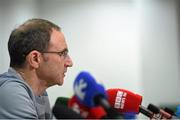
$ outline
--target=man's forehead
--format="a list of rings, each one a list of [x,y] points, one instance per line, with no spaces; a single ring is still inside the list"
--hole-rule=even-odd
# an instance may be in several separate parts
[[[67,49],[67,46],[64,35],[61,31],[53,30],[51,36],[49,43],[49,48],[54,48],[59,50],[59,49],[63,50],[61,49]]]

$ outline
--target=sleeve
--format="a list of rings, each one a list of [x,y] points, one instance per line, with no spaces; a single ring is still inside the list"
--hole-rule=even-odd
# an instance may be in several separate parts
[[[34,104],[33,100],[30,96],[27,90],[23,85],[19,83],[12,82],[0,88],[0,118],[11,119],[13,118],[18,119],[35,119],[39,118],[37,116],[36,108]]]

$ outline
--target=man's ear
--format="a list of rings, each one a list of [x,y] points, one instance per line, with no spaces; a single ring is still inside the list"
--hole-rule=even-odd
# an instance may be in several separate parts
[[[38,68],[40,64],[41,60],[41,56],[40,58],[41,54],[39,51],[35,50],[34,50],[32,51],[28,54],[26,58],[29,65],[34,68]]]

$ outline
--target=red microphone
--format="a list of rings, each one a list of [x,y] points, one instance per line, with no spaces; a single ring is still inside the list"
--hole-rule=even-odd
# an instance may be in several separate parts
[[[122,113],[125,112],[130,112],[139,113],[139,106],[141,105],[142,101],[142,96],[139,95],[124,89],[119,89],[120,88],[116,89],[109,89],[106,91],[108,96],[108,100],[110,104],[120,112]]]
[[[83,118],[90,119],[98,119],[105,118],[107,114],[106,113],[104,109],[100,106],[93,107],[91,108],[84,105],[80,103],[76,97],[77,96],[73,96],[69,101],[68,103],[68,107],[69,107],[75,111],[76,113],[80,114]]]
[[[121,113],[132,113],[136,114],[141,113],[150,118],[157,119],[154,116],[154,114],[152,112],[141,105],[142,101],[142,96],[132,92],[124,89],[117,88],[115,89],[109,89],[105,92],[107,92],[108,100],[112,107],[113,107],[118,111]]]

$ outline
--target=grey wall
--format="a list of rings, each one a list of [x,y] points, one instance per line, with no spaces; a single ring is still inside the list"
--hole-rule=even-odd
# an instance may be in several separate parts
[[[78,73],[82,70],[86,70],[90,72],[94,75],[96,79],[104,84],[106,88],[123,88],[131,90],[140,94],[144,93],[142,92],[141,85],[142,81],[140,73],[140,40],[138,11],[139,9],[136,3],[131,0],[128,1],[126,0],[121,1],[117,0],[112,0],[104,1],[100,0],[86,1],[81,0],[71,1],[60,1],[52,2],[47,0],[41,4],[41,17],[53,20],[61,25],[66,37],[69,44],[70,54],[74,62],[74,66],[70,70],[68,74],[67,78],[63,87],[53,87],[48,90],[52,98],[56,98],[57,95],[70,96],[73,94],[72,85],[74,79]],[[62,93],[63,89],[67,89],[68,93]]]
[[[176,4],[178,4],[174,1],[166,0],[167,1],[158,1],[154,2],[150,1],[145,3],[144,5],[142,14],[143,18],[142,39],[142,45],[141,49],[142,55],[142,73],[144,96],[145,100],[149,102],[151,101],[156,104],[178,104],[179,102],[178,97],[180,97],[180,94],[178,94],[180,82],[180,75],[179,66],[180,62],[179,55],[179,34],[178,27],[179,23],[177,13]]]
[[[0,32],[0,49],[1,47],[0,56],[1,56],[0,63],[0,73],[7,71],[7,70],[9,66],[9,59],[7,47],[7,44],[10,32],[17,26],[29,18],[34,17],[36,17],[38,13],[38,5],[36,2],[36,0],[0,0],[0,23],[1,27]]]

